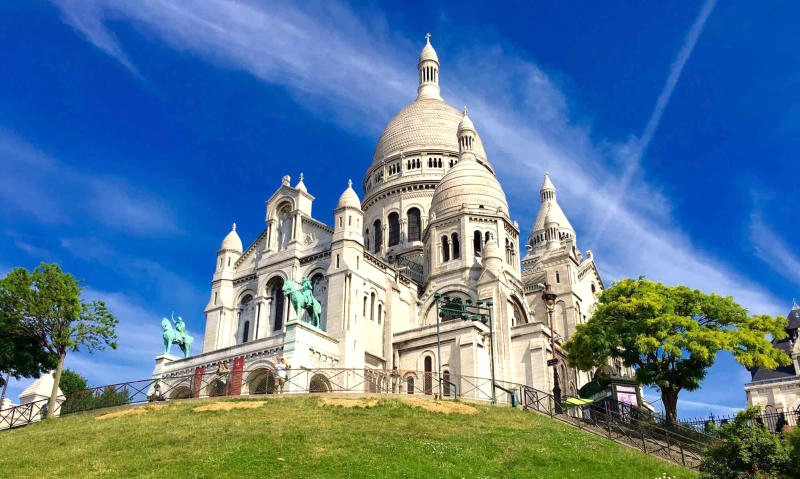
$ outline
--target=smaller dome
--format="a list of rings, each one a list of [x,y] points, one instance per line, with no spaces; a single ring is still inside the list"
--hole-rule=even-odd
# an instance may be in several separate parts
[[[459,210],[463,205],[473,209],[484,209],[489,214],[496,214],[500,211],[507,216],[509,209],[505,194],[500,184],[494,175],[484,166],[471,157],[464,157],[451,169],[445,174],[434,192],[431,204],[431,211],[437,218],[441,218],[446,213]]]
[[[220,250],[232,250],[237,252],[241,254],[243,250],[242,242],[236,230],[236,223],[233,223],[231,231],[227,234],[222,243]]]
[[[344,208],[348,208],[361,209],[361,204],[360,199],[352,187],[352,180],[348,180],[348,185],[347,189],[343,192],[338,201],[337,209]]]
[[[434,61],[439,62],[438,56],[436,52],[432,46],[430,42],[430,34],[426,34],[426,44],[422,50],[420,56],[419,61],[420,63],[426,60],[430,60]]]

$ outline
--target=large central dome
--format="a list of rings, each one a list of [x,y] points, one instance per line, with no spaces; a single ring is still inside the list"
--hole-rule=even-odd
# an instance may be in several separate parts
[[[462,117],[462,112],[439,98],[422,97],[416,100],[404,108],[391,120],[378,141],[373,157],[373,166],[400,153],[410,153],[426,150],[440,150],[458,155],[458,149],[457,129]],[[482,144],[478,136],[475,147],[476,156],[485,161],[486,155]]]
[[[417,98],[398,113],[387,125],[377,144],[370,167],[366,171],[363,182],[364,194],[361,207],[364,212],[364,230],[365,244],[370,252],[381,256],[390,261],[402,257],[419,259],[423,253],[422,233],[428,221],[432,197],[443,176],[459,163],[459,144],[458,131],[462,116],[461,111],[445,102],[440,96],[438,56],[428,40],[421,52],[417,66],[418,80]],[[471,146],[473,157],[489,174],[493,173],[480,138],[475,134]]]

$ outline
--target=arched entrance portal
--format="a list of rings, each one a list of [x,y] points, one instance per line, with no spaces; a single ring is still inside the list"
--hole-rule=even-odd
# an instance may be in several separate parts
[[[322,393],[331,392],[332,389],[328,378],[321,374],[316,374],[311,377],[309,384],[309,393]]]
[[[186,399],[191,397],[191,389],[187,386],[177,386],[169,395],[169,399]]]
[[[275,379],[272,371],[266,368],[253,370],[249,375],[247,381],[249,394],[273,394],[275,391]]]

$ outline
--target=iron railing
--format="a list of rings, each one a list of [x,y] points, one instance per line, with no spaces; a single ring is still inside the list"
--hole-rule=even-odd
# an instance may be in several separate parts
[[[679,429],[655,422],[650,411],[609,400],[577,408],[557,407],[553,395],[522,384],[496,380],[493,386],[490,379],[449,373],[440,379],[435,372],[399,370],[324,368],[302,368],[288,370],[283,394],[314,393],[336,393],[438,396],[440,384],[443,398],[462,399],[491,402],[493,398],[492,389],[497,390],[496,403],[514,406],[521,404],[523,409],[544,414],[581,429],[636,448],[645,453],[661,457],[693,469],[697,469],[703,449],[715,439],[692,428]],[[59,401],[55,414],[60,416],[123,405],[182,399],[233,396],[255,396],[279,393],[279,384],[271,369],[258,369],[253,371],[207,372],[148,379],[92,388],[74,392]],[[0,410],[0,430],[21,427],[47,417],[47,399]]]
[[[566,409],[557,407],[552,395],[527,386],[522,386],[522,409],[536,411],[595,434],[635,448],[647,454],[657,456],[695,470],[699,468],[703,450],[716,439],[690,428],[676,429],[652,421],[650,411],[630,405],[609,400],[598,402],[585,406]]]
[[[211,372],[146,379],[91,388],[74,392],[65,397],[60,397],[54,416],[59,416],[117,406],[157,401],[208,397],[271,394],[278,394],[278,382],[272,371],[263,369],[252,371],[231,371],[226,374]],[[435,372],[403,370],[349,369],[336,368],[289,369],[284,386],[284,394],[311,393],[348,393],[403,394],[438,396],[441,382],[442,397],[454,399],[466,398],[471,400],[491,402],[491,379],[446,373],[441,380]],[[0,430],[24,426],[48,417],[47,399],[37,401],[0,410]],[[513,394],[523,385],[496,380],[495,387],[510,394],[498,396],[498,403],[515,404],[519,398]]]
[[[776,408],[768,405],[763,410],[756,419],[757,424],[766,428],[772,432],[777,433],[781,432],[787,427],[795,427],[800,425],[800,405],[795,409]],[[682,421],[682,423],[697,430],[708,432],[714,434],[714,429],[712,425],[718,426],[729,422],[733,420],[733,416],[714,416],[713,414],[704,419],[700,418]]]

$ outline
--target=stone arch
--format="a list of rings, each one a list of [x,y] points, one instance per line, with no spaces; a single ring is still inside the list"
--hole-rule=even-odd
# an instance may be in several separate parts
[[[273,394],[275,389],[275,380],[272,369],[264,367],[249,371],[246,382],[248,394]]]
[[[237,323],[236,344],[245,343],[255,338],[254,329],[256,314],[256,305],[253,299],[255,294],[248,288],[239,295],[236,312],[237,316]]]
[[[323,393],[332,392],[331,384],[328,378],[324,374],[318,373],[312,376],[309,381],[308,392],[311,393]]]
[[[168,395],[168,399],[186,399],[191,398],[192,394],[190,386],[186,384],[182,383],[172,388]]]
[[[475,300],[471,291],[465,286],[449,286],[440,288],[438,292],[443,296],[447,295],[460,297],[463,300],[470,299]],[[435,325],[437,320],[436,315],[436,307],[434,295],[432,293],[423,306],[425,312],[424,319],[424,325]]]
[[[223,381],[218,378],[213,378],[206,388],[206,395],[210,397],[214,397],[223,396],[227,395],[228,389],[228,383]]]
[[[511,295],[508,299],[509,305],[511,306],[512,318],[511,325],[516,326],[529,323],[529,319],[522,302],[520,300],[516,295]]]
[[[327,322],[327,317],[328,281],[323,269],[318,268],[311,271],[308,276],[312,285],[312,293],[314,297],[321,305],[321,311],[319,321],[319,328],[324,331],[326,330]]]
[[[281,331],[288,318],[289,302],[282,290],[286,278],[281,274],[271,276],[271,278],[266,282],[265,289],[269,314],[269,323],[271,331]]]

